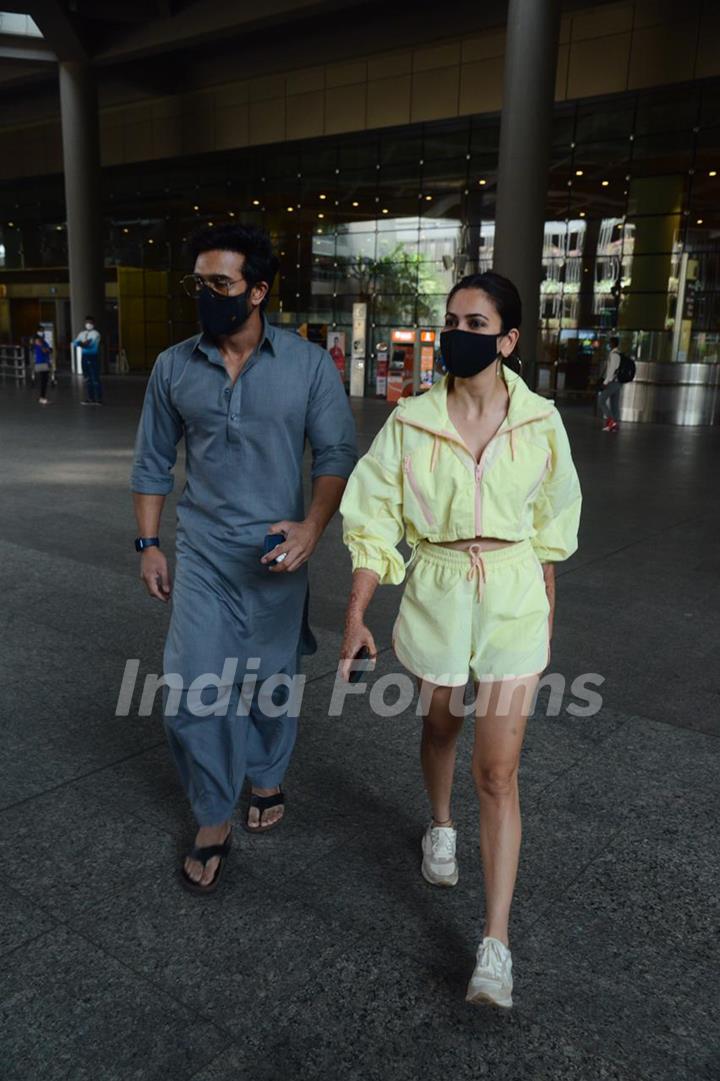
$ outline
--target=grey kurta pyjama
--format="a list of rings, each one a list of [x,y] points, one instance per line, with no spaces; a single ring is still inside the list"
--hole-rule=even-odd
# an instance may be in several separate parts
[[[186,484],[178,504],[176,554],[171,621],[164,652],[164,673],[179,675],[184,689],[205,674],[221,675],[226,658],[238,658],[236,683],[240,683],[249,667],[261,681],[279,672],[297,672],[300,653],[313,653],[316,647],[308,620],[308,565],[292,573],[273,574],[260,561],[269,525],[281,520],[300,521],[305,517],[302,471],[306,439],[312,450],[311,479],[326,475],[348,478],[357,460],[354,424],[343,385],[329,353],[296,334],[271,326],[264,318],[261,342],[232,385],[217,346],[203,333],[161,352],[150,375],[137,435],[131,487],[135,493],[167,495],[172,489],[178,442],[185,436]],[[165,718],[171,748],[198,822],[209,825],[229,817],[246,775],[261,788],[279,784],[292,752],[297,722],[269,719],[262,714],[255,697],[249,719],[190,716],[185,689],[177,715]]]

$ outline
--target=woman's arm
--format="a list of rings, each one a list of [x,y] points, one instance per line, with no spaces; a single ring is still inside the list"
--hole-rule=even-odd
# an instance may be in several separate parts
[[[353,574],[351,590],[346,612],[343,642],[341,648],[341,663],[340,674],[345,681],[349,678],[351,661],[363,646],[367,647],[374,662],[377,652],[374,640],[364,621],[365,613],[379,583],[379,577],[376,572],[366,569],[358,569]]]

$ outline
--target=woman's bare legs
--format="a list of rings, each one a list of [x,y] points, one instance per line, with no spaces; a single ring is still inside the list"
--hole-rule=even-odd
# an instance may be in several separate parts
[[[472,769],[480,804],[480,844],[486,899],[486,914],[484,934],[498,939],[509,947],[509,918],[517,872],[521,840],[521,822],[518,783],[518,766],[528,715],[533,704],[539,675],[522,679],[477,685],[475,740]]]
[[[424,712],[421,746],[421,761],[427,794],[431,804],[434,824],[446,826],[451,822],[451,797],[455,763],[457,738],[465,718],[461,711],[463,694],[463,688],[453,688],[434,685],[421,680],[420,689]],[[452,715],[459,712],[459,716]]]

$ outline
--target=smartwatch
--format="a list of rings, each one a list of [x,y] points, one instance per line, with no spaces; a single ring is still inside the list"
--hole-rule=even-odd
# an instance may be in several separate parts
[[[155,546],[159,547],[159,537],[137,537],[134,542],[136,552],[141,552],[148,548]]]

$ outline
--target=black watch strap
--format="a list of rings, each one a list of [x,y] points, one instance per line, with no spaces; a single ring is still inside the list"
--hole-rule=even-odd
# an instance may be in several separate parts
[[[136,538],[134,544],[137,552],[141,552],[148,548],[155,546],[160,547],[159,537],[155,537],[140,537]]]

